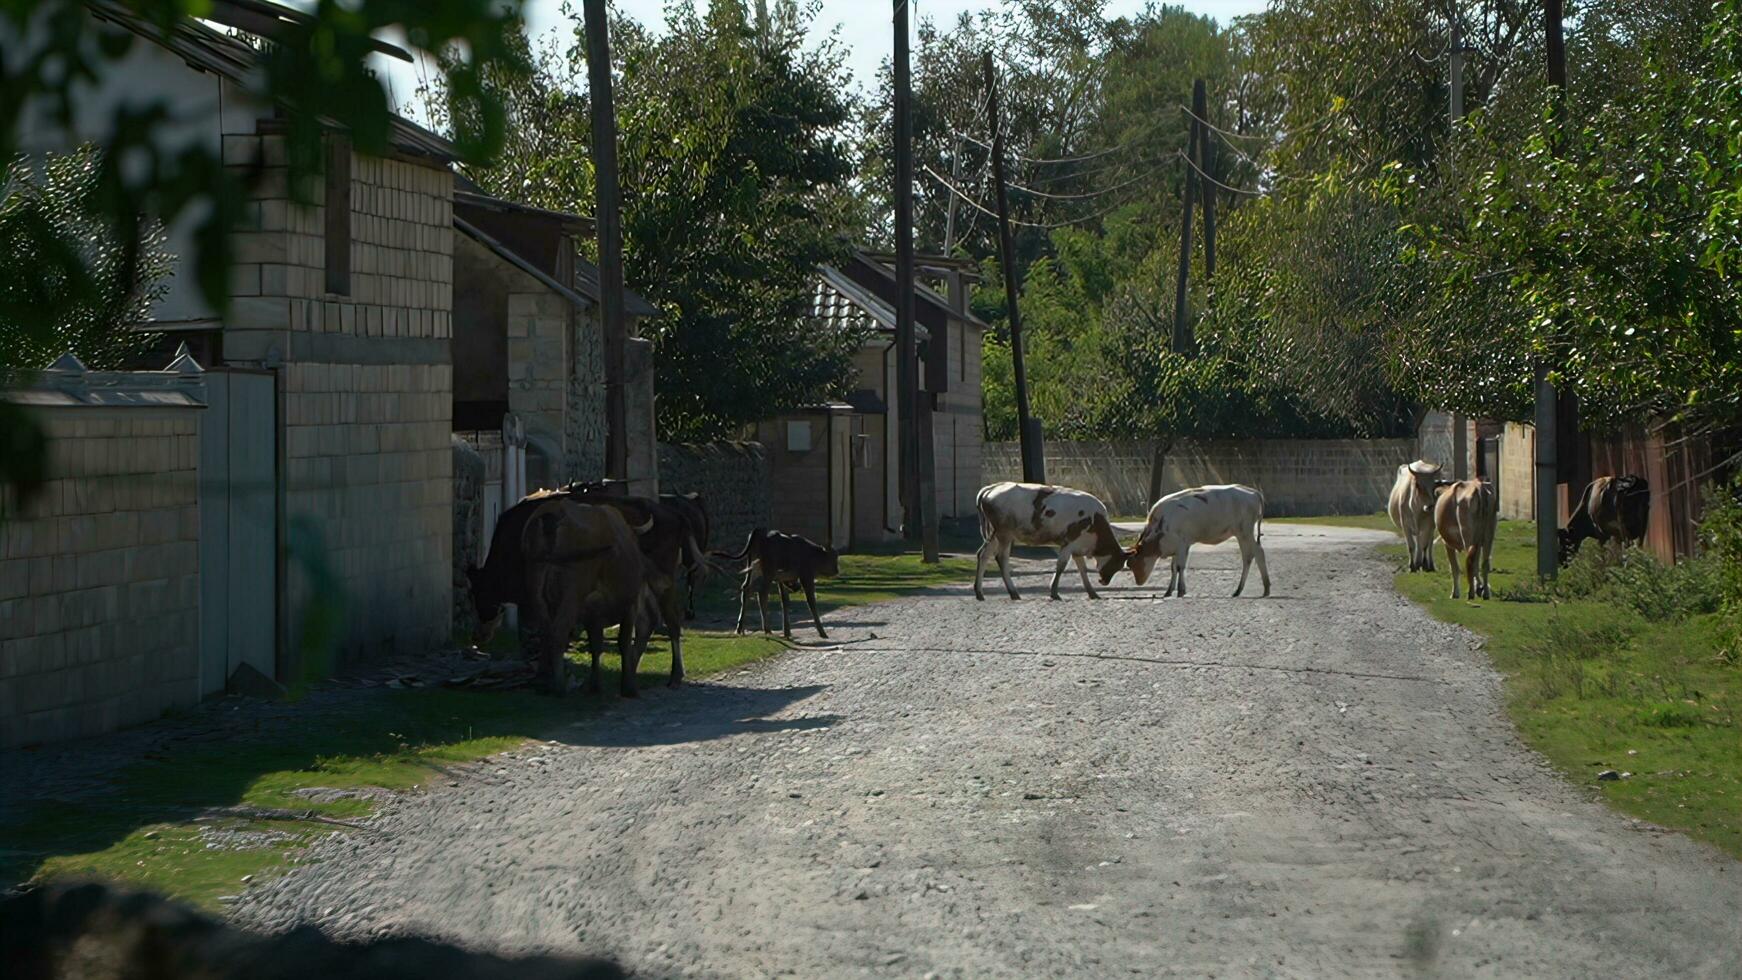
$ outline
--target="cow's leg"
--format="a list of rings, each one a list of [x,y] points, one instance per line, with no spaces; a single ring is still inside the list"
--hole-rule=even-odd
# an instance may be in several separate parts
[[[986,570],[987,560],[994,546],[994,539],[984,539],[977,553],[976,576],[974,582],[974,593],[977,600],[984,601],[982,581]]]
[[[1406,524],[1403,529],[1408,555],[1408,571],[1413,573],[1419,570],[1419,563],[1417,543],[1414,530]]]
[[[1062,575],[1070,560],[1070,556],[1067,550],[1061,549],[1056,562],[1054,574],[1051,581],[1049,593],[1052,600],[1060,600],[1059,585]]]
[[[602,690],[602,668],[601,664],[605,642],[602,622],[595,620],[587,622],[588,648],[591,662],[587,689],[589,693],[596,694]]]
[[[1096,599],[1101,598],[1093,587],[1087,568],[1086,561],[1083,555],[1077,554],[1074,559],[1086,592],[1090,599]]]
[[[1177,556],[1169,556],[1169,576],[1167,588],[1164,594],[1164,598],[1173,596],[1179,580],[1179,568],[1177,560]]]
[[[817,604],[814,579],[806,578],[802,583],[808,608],[813,619],[813,624],[820,637],[824,639],[828,638],[823,626]]]
[[[1449,540],[1444,543],[1448,562],[1451,568],[1452,588],[1451,598],[1455,599],[1460,598],[1459,568],[1458,567],[1457,554]]]
[[[739,635],[745,633],[744,624],[752,583],[752,571],[747,569],[740,588],[740,607],[735,632]]]
[[[1009,569],[1009,562],[1010,544],[1001,542],[996,558],[1002,578],[1009,596],[1013,600],[1019,600],[1020,596],[1011,579]]]
[[[769,588],[769,582],[765,576],[756,583],[758,607],[762,633],[769,633],[767,618],[767,600]]]
[[[785,581],[777,582],[777,587],[780,601],[783,631],[783,636],[788,639],[792,639],[791,623],[789,605],[789,590]]]
[[[1254,556],[1260,573],[1263,590],[1263,596],[1268,597],[1271,590],[1271,582],[1267,567],[1266,556],[1260,540],[1254,540]]]
[[[677,584],[674,577],[673,587],[660,597],[663,614],[666,620],[666,630],[671,650],[671,665],[668,680],[668,687],[676,687],[680,685],[685,675],[682,653],[682,627],[681,606],[683,598],[677,591]],[[639,648],[636,653],[637,662],[641,653]],[[637,610],[641,600],[637,597]]]
[[[1189,553],[1189,545],[1182,545],[1175,557],[1178,580],[1178,595],[1183,599],[1186,595],[1186,572]]]
[[[1477,574],[1479,565],[1479,548],[1473,548],[1466,550],[1464,558],[1464,566],[1468,595],[1472,600],[1481,596],[1478,586]]]
[[[626,698],[638,698],[638,686],[637,679],[639,663],[639,651],[634,642],[637,615],[632,611],[620,622],[617,644],[621,667],[620,674],[620,696]]]
[[[1240,597],[1248,576],[1249,569],[1253,559],[1252,550],[1253,542],[1246,537],[1242,535],[1237,540],[1241,556],[1241,573],[1236,588],[1232,594],[1233,597]]]
[[[1489,579],[1491,572],[1491,556],[1492,546],[1490,542],[1482,547],[1482,561],[1481,570],[1483,593],[1483,599],[1491,599],[1491,592]]]
[[[1434,527],[1430,524],[1427,528],[1419,532],[1420,548],[1422,555],[1423,569],[1428,572],[1437,571],[1433,547],[1435,534]]]

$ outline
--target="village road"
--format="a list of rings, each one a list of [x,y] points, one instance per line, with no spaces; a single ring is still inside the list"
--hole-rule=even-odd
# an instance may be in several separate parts
[[[313,923],[343,938],[418,932],[495,950],[554,949],[613,955],[644,976],[1257,976],[1742,977],[1742,865],[1708,848],[1621,818],[1554,774],[1522,745],[1501,712],[1499,683],[1470,634],[1434,621],[1394,593],[1371,532],[1270,524],[1264,534],[1276,587],[1271,597],[1230,599],[1238,555],[1230,546],[1194,552],[1193,595],[1183,601],[1123,583],[1092,605],[1073,582],[1064,602],[1047,601],[1041,564],[1023,564],[1024,602],[974,601],[966,588],[838,613],[830,641],[670,695],[660,692],[389,805],[365,832],[319,844],[315,863],[243,895],[235,918],[262,929]]]

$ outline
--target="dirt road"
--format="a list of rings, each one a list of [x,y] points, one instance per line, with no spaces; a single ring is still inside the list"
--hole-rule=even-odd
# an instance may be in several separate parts
[[[1369,532],[1268,525],[1265,540],[1277,589],[1270,599],[1230,599],[1237,557],[1229,546],[1195,553],[1189,600],[1160,600],[1127,584],[1091,605],[1073,582],[1063,603],[1046,600],[1041,565],[1024,564],[1025,601],[975,603],[965,589],[840,613],[833,641],[670,696],[653,696],[391,805],[368,833],[329,840],[313,865],[245,894],[235,917],[266,929],[311,921],[340,936],[420,932],[492,949],[559,949],[611,954],[650,976],[1735,976],[1742,975],[1742,865],[1706,847],[1624,820],[1555,776],[1521,745],[1500,711],[1498,682],[1468,633],[1437,623],[1394,594]]]

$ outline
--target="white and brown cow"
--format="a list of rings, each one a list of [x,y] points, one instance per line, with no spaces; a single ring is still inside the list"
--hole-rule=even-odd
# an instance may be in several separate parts
[[[1059,599],[1059,581],[1067,564],[1074,559],[1089,597],[1099,598],[1089,580],[1084,556],[1095,555],[1105,583],[1124,561],[1124,553],[1115,536],[1104,505],[1092,494],[1065,487],[1008,482],[985,486],[976,497],[983,541],[978,553],[974,590],[976,599],[983,600],[982,582],[988,558],[995,557],[1010,599],[1021,598],[1010,578],[1008,563],[1011,548],[1015,544],[1058,547],[1058,558],[1050,589],[1051,599]]]
[[[1215,545],[1234,537],[1238,540],[1242,561],[1241,577],[1233,595],[1241,595],[1252,561],[1256,560],[1266,597],[1271,585],[1261,541],[1264,498],[1259,490],[1241,485],[1212,485],[1181,490],[1163,497],[1153,505],[1137,545],[1126,556],[1137,584],[1145,584],[1158,558],[1171,558],[1170,581],[1165,595],[1172,596],[1176,586],[1181,597],[1186,595],[1185,572],[1189,550],[1194,544]],[[1103,583],[1111,579],[1111,573],[1103,571]]]
[[[1419,460],[1398,467],[1388,503],[1388,514],[1405,538],[1410,556],[1410,572],[1435,570],[1433,550],[1436,484],[1442,471],[1441,465]]]

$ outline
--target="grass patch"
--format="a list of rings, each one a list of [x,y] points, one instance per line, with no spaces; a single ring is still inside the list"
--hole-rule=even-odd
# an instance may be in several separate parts
[[[1439,618],[1482,633],[1491,659],[1505,677],[1509,712],[1527,741],[1576,783],[1588,785],[1623,812],[1684,832],[1742,858],[1742,669],[1725,655],[1728,634],[1697,563],[1668,569],[1639,553],[1607,572],[1586,567],[1598,561],[1598,548],[1564,573],[1556,589],[1542,589],[1535,579],[1534,523],[1502,521],[1497,534],[1491,582],[1496,601],[1450,600],[1450,574],[1441,548],[1437,573],[1398,573],[1397,588]],[[1595,775],[1607,769],[1633,773],[1628,779],[1598,782]],[[1382,546],[1401,566],[1407,561],[1402,544]]]
[[[33,802],[0,828],[0,886],[58,876],[94,876],[149,888],[213,911],[248,884],[281,874],[300,860],[307,845],[325,833],[352,832],[341,824],[372,812],[371,789],[403,791],[420,785],[451,767],[500,753],[596,712],[607,701],[578,694],[559,700],[527,692],[479,692],[431,688],[378,692],[343,710],[324,710],[292,724],[281,737],[179,743],[165,756],[141,758],[114,774],[103,792],[87,799]],[[842,577],[819,585],[819,602],[829,611],[898,597],[907,592],[967,579],[973,564],[958,558],[930,567],[913,555],[890,554],[842,556]],[[723,672],[786,649],[778,637],[685,630],[685,670],[693,679]],[[669,645],[658,637],[648,647],[637,674],[645,692],[659,691],[669,672]],[[736,614],[735,588],[718,576],[698,599],[701,613]],[[362,795],[315,800],[296,792],[316,788],[364,791]],[[616,692],[620,668],[613,652],[604,659],[605,691]],[[285,819],[282,810],[319,819]],[[497,641],[515,645],[501,630]]]
[[[1397,529],[1385,512],[1356,515],[1333,515],[1302,517],[1266,518],[1266,521],[1272,523],[1346,527],[1388,531],[1397,534]]]

